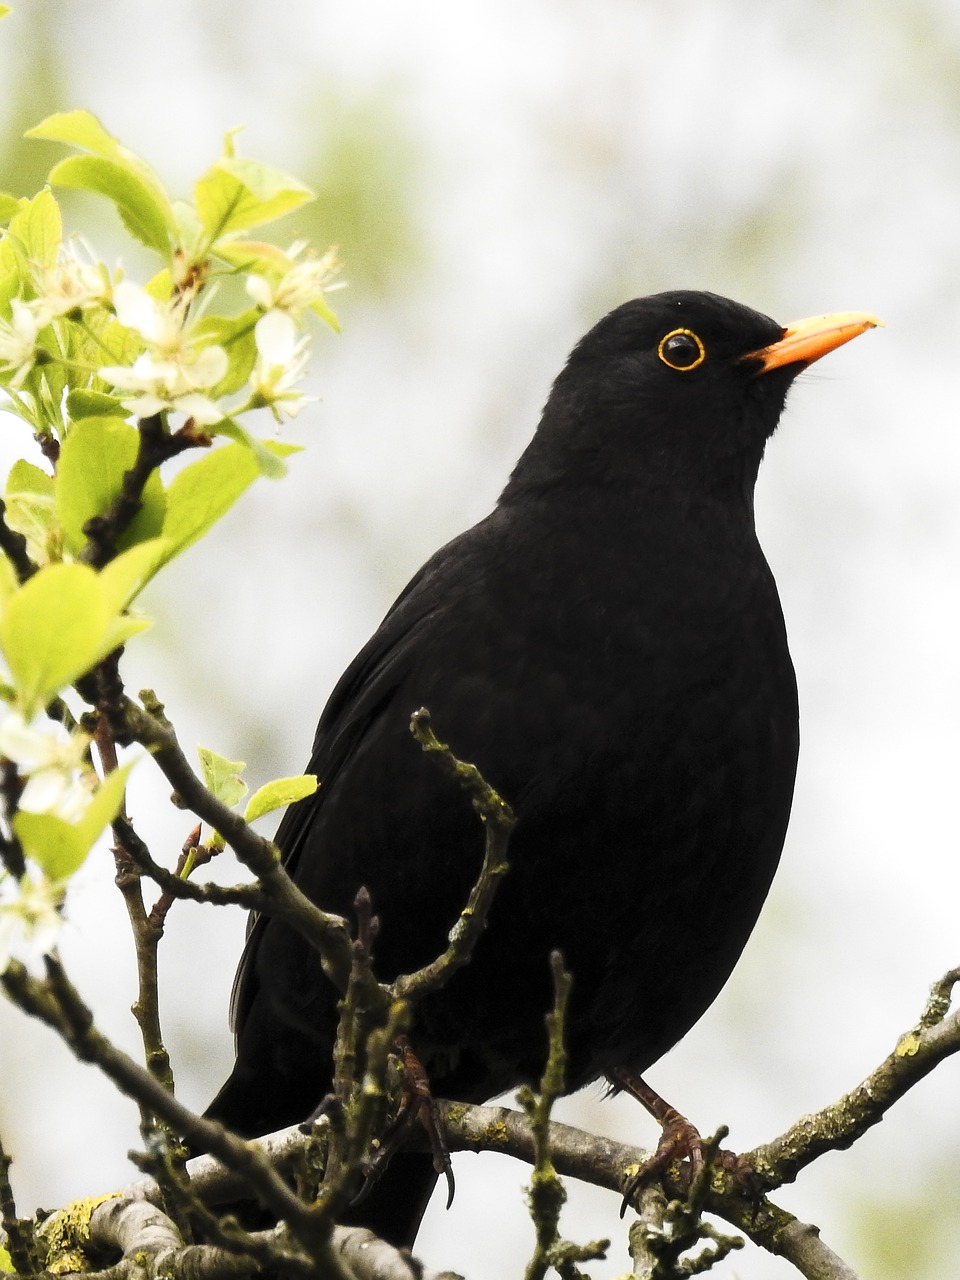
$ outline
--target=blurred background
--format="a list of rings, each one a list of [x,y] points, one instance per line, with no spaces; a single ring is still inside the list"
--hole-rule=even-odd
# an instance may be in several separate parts
[[[57,152],[20,134],[49,113],[83,106],[153,164],[175,193],[185,194],[238,123],[245,153],[292,170],[320,192],[309,212],[275,228],[282,244],[302,234],[340,247],[349,288],[333,297],[345,331],[315,338],[315,404],[283,434],[306,446],[282,487],[264,482],[144,600],[157,625],[126,657],[128,687],[156,687],[187,745],[199,742],[249,764],[252,784],[303,769],[324,697],[410,575],[436,546],[487,512],[535,425],[550,382],[576,338],[613,304],[664,288],[697,287],[730,295],[784,321],[835,308],[876,311],[889,326],[842,349],[800,379],[760,476],[757,523],[782,594],[801,691],[803,745],[795,810],[780,876],[741,965],[714,1008],[649,1079],[706,1132],[727,1122],[734,1148],[747,1149],[855,1085],[916,1020],[931,982],[960,960],[957,827],[960,484],[960,8],[950,1],[690,0],[678,7],[647,0],[461,0],[460,4],[222,0],[22,0],[0,29],[0,189],[32,195]],[[942,1066],[851,1151],[828,1156],[777,1195],[870,1280],[952,1276],[960,1246],[960,1061]],[[135,1176],[123,1153],[138,1142],[135,1110],[42,1029],[0,1004],[0,1123],[22,1212],[117,1187]],[[177,905],[161,953],[165,1026],[183,1100],[202,1108],[232,1061],[225,1007],[244,926],[239,912]],[[520,1275],[533,1239],[520,1192],[527,1170],[505,1158],[458,1158],[456,1205],[432,1210],[418,1244],[425,1258],[476,1279]],[[106,850],[91,857],[71,898],[64,955],[104,1030],[135,1053],[131,941]],[[134,771],[133,810],[156,855],[172,862],[190,826],[147,763]],[[573,1185],[562,1229],[576,1239],[614,1235],[609,1261],[589,1269],[608,1280],[628,1267],[616,1198]],[[636,1106],[593,1089],[563,1104],[567,1121],[650,1145],[657,1129]],[[64,204],[109,262],[122,250],[112,212],[90,200]],[[721,1276],[785,1278],[793,1269],[750,1248],[717,1269]],[[0,421],[3,460],[33,445],[15,422]],[[153,271],[123,247],[128,272]]]

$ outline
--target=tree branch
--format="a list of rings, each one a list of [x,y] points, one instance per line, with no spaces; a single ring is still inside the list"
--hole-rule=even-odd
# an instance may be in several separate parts
[[[174,789],[177,801],[220,833],[242,863],[256,875],[260,883],[260,908],[271,915],[281,915],[315,946],[321,957],[325,971],[341,992],[347,987],[352,963],[350,930],[343,917],[323,911],[299,890],[281,864],[279,852],[273,843],[257,834],[244,819],[213,796],[194,772],[180,746],[173,727],[164,714],[162,706],[150,691],[142,691],[143,708],[128,697],[123,698],[114,732],[119,742],[136,741],[147,748]]]
[[[475,765],[458,760],[447,745],[437,739],[431,727],[429,710],[421,708],[411,718],[411,731],[423,750],[433,758],[446,775],[457,781],[470,798],[475,811],[485,826],[484,856],[480,873],[472,888],[467,902],[448,936],[449,945],[443,954],[416,972],[398,977],[391,988],[395,998],[415,1001],[445,985],[456,971],[467,963],[484,928],[499,883],[508,870],[507,845],[516,820],[511,808],[484,779]]]
[[[83,530],[89,539],[79,559],[96,569],[102,569],[116,554],[117,542],[141,509],[144,488],[151,475],[162,463],[187,449],[211,443],[208,437],[182,430],[172,434],[168,431],[162,415],[156,414],[138,421],[139,436],[138,451],[133,467],[124,474],[120,492],[108,510],[88,520]]]
[[[793,1181],[802,1169],[827,1151],[847,1148],[882,1119],[889,1108],[942,1061],[960,1050],[960,1008],[949,1013],[953,989],[960,980],[960,967],[950,971],[932,987],[927,1004],[916,1026],[901,1036],[893,1052],[859,1084],[835,1103],[801,1119],[778,1138],[743,1155],[753,1168],[767,1190]]]

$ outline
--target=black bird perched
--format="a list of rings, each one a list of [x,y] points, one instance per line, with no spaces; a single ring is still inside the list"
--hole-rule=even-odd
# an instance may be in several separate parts
[[[778,864],[791,805],[798,749],[798,699],[778,595],[754,528],[754,487],[765,444],[777,426],[790,383],[810,362],[879,322],[859,312],[822,316],[787,327],[718,295],[678,290],[632,301],[608,314],[579,342],[553,387],[538,428],[490,516],[442,548],[417,574],[341,679],[321,716],[309,768],[323,784],[315,796],[288,811],[276,837],[287,867],[302,890],[326,909],[349,915],[359,886],[367,886],[382,923],[376,949],[377,974],[386,981],[439,955],[479,869],[483,836],[475,818],[408,735],[410,713],[428,706],[439,733],[511,803],[518,817],[506,876],[471,963],[418,1008],[411,1038],[439,1096],[478,1102],[540,1076],[545,1054],[543,1016],[551,1002],[549,952],[558,947],[574,979],[568,1021],[568,1088],[602,1078],[627,1087],[686,1033],[718,995],[748,939]],[[307,943],[280,919],[258,918],[248,941],[236,988],[237,1063],[208,1113],[252,1137],[300,1120],[317,1108],[330,1085],[337,996]],[[411,1243],[433,1176],[429,1157],[400,1155],[360,1214],[389,1239]]]

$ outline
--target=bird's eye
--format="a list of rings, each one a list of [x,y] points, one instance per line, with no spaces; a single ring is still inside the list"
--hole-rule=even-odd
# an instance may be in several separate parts
[[[687,329],[678,329],[670,332],[660,342],[657,353],[662,362],[672,369],[685,372],[696,368],[704,361],[706,353],[704,345],[698,335]]]

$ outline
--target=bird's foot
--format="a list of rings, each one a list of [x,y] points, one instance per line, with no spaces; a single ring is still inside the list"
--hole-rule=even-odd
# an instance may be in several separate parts
[[[647,1085],[644,1080],[618,1068],[610,1076],[611,1081],[638,1100],[662,1127],[661,1137],[656,1150],[631,1177],[625,1187],[621,1210],[621,1218],[630,1203],[641,1189],[660,1176],[675,1162],[688,1159],[691,1183],[700,1174],[704,1164],[706,1143],[695,1126]],[[734,1152],[722,1148],[709,1153],[714,1164],[743,1184],[745,1189],[750,1189],[755,1180],[754,1172],[750,1165]]]
[[[399,1110],[392,1129],[383,1142],[376,1159],[370,1167],[360,1191],[352,1203],[356,1205],[364,1199],[382,1174],[393,1155],[406,1141],[415,1125],[419,1123],[427,1134],[436,1173],[444,1175],[448,1191],[446,1207],[451,1207],[455,1192],[455,1183],[450,1155],[446,1142],[438,1107],[431,1090],[427,1072],[406,1036],[400,1036],[396,1043],[404,1079]]]

